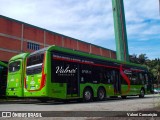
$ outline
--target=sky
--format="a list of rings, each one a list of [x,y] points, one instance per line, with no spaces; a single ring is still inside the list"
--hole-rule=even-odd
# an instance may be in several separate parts
[[[39,27],[77,39],[113,50],[116,50],[114,30],[113,16],[112,7],[112,0],[1,0],[0,9],[0,14],[23,22],[34,25]],[[128,41],[129,55],[136,54],[137,56],[140,54],[145,54],[150,59],[160,58],[160,20],[159,5],[158,0],[124,0],[125,13],[127,34]]]

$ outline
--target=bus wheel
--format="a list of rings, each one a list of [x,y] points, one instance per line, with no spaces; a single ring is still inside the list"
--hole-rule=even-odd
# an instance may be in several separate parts
[[[90,102],[92,100],[92,96],[93,96],[92,92],[90,88],[85,88],[84,92],[83,93],[83,100],[86,102]]]
[[[140,91],[139,98],[144,98],[145,93],[144,90],[145,89],[141,89]]]
[[[126,99],[127,96],[121,96],[122,99]]]
[[[106,94],[106,92],[104,88],[99,88],[97,94],[97,96],[98,100],[103,101],[101,100],[105,100]]]

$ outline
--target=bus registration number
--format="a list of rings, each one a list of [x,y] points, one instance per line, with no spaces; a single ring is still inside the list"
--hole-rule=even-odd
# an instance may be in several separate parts
[[[35,86],[30,86],[30,88],[31,90],[35,90]]]

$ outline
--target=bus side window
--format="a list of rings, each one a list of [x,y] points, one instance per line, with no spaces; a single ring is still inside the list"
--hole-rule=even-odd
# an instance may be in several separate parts
[[[136,72],[132,72],[132,77],[131,81],[134,85],[138,85],[139,84],[138,77],[137,73]]]
[[[107,71],[108,84],[112,84],[114,81],[114,71],[110,70]]]
[[[104,79],[103,72],[102,70],[99,74],[100,75],[100,79],[99,82],[102,83],[103,83]]]
[[[153,91],[153,87],[154,89],[153,84],[153,82],[150,75],[146,73],[145,72],[145,76],[147,87],[147,91],[150,91],[152,94]]]
[[[102,83],[105,83],[103,84],[107,83],[108,80],[107,77],[105,70],[104,69],[103,75],[103,79]]]
[[[148,74],[146,72],[145,76],[146,84],[149,84],[148,78]]]
[[[93,72],[92,74],[93,70],[92,72],[92,66],[90,65],[86,65],[80,64],[80,82],[83,83],[92,83],[92,78]]]
[[[100,67],[94,66],[92,67],[93,71],[92,78],[92,83],[96,83],[95,84],[100,82],[100,75],[101,71]]]
[[[99,72],[99,81],[100,83],[104,83],[104,84],[108,83],[108,81],[107,70],[105,68],[101,68]]]
[[[140,73],[139,74],[140,83],[144,85],[145,83],[145,81],[144,74]]]

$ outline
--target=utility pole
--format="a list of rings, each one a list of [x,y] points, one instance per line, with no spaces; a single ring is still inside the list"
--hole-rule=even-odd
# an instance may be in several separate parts
[[[122,61],[129,62],[129,58],[128,45],[127,38],[126,27],[125,16],[124,9],[123,0],[112,0],[113,15],[114,21],[115,38],[116,42],[116,51],[117,59]]]

